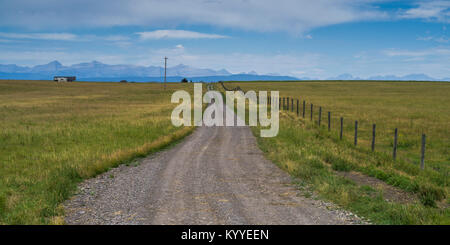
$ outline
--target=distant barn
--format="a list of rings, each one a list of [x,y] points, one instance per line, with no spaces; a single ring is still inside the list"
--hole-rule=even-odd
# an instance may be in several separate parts
[[[54,81],[59,82],[71,82],[76,80],[76,77],[74,76],[54,76]]]

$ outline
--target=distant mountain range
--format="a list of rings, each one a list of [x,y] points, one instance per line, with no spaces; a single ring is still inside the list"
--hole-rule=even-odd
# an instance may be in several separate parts
[[[164,67],[152,66],[116,65],[109,65],[96,61],[65,66],[58,61],[54,61],[44,65],[39,65],[32,67],[26,67],[18,66],[13,64],[9,65],[0,65],[0,79],[16,79],[51,80],[55,76],[76,76],[77,80],[94,81],[117,81],[124,80],[140,82],[149,81],[163,81],[164,71]],[[167,68],[167,81],[172,82],[178,82],[183,78],[194,81],[241,80],[239,81],[262,80],[298,80],[298,78],[286,76],[274,75],[259,75],[253,71],[248,73],[238,74],[233,74],[224,69],[218,70],[196,68],[180,64],[176,66]]]
[[[116,81],[125,80],[139,82],[146,82],[150,81],[157,82],[163,82],[164,68],[157,66],[114,65],[110,65],[95,61],[65,66],[57,61],[53,61],[47,64],[37,65],[32,67],[20,66],[14,64],[0,65],[0,79],[16,79],[39,80],[52,80],[54,76],[76,76],[77,80],[88,81]],[[241,81],[264,80],[320,80],[307,77],[298,78],[291,76],[285,76],[274,73],[263,75],[258,74],[254,71],[238,74],[233,74],[225,69],[217,70],[191,67],[181,64],[167,69],[167,82],[178,82],[183,78],[194,81]],[[325,80],[394,80],[401,81],[406,80],[429,81],[450,81],[450,77],[441,79],[433,78],[424,74],[412,74],[398,77],[393,75],[377,76],[366,78],[355,77],[350,74],[346,73],[335,77],[329,78]]]
[[[380,76],[382,75],[376,76],[372,76],[368,78],[364,78],[356,77],[350,74],[346,73],[340,75],[336,77],[331,77],[326,80],[386,80],[391,81],[389,80],[396,81],[450,81],[450,77],[446,78],[438,79],[431,77],[425,74],[410,74],[403,76],[388,75]]]
[[[233,75],[215,76],[200,76],[196,77],[178,76],[168,76],[167,79],[168,82],[180,82],[184,77],[189,81],[198,82],[202,81],[206,82],[229,81],[288,81],[299,80],[298,78],[287,76],[279,76],[263,75],[241,74],[231,74]],[[128,76],[126,77],[98,77],[82,78],[77,80],[86,81],[104,81],[117,82],[124,79],[128,81],[141,82],[145,82],[152,81],[159,82],[164,80],[160,77],[146,77]],[[1,73],[0,76],[1,79]]]
[[[143,67],[145,66],[123,65],[109,65],[96,61],[85,63],[76,64],[69,66],[63,66],[59,61],[54,61],[44,65],[39,65],[32,67],[23,67],[15,65],[0,65],[0,72],[5,73],[35,74],[38,75],[74,75],[80,77],[116,77],[125,76],[160,77],[165,73],[162,67],[153,66]],[[167,76],[202,76],[225,75],[232,75],[225,69],[217,71],[209,69],[192,68],[181,64],[174,67],[168,68]]]

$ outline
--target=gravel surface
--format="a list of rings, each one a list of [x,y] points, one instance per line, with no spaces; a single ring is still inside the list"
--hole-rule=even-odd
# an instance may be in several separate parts
[[[121,166],[99,176],[84,182],[79,186],[79,193],[65,203],[66,218],[64,220],[68,224],[237,224],[356,224],[365,223],[348,211],[339,210],[332,204],[304,197],[302,192],[293,185],[291,177],[271,162],[265,159],[249,127],[200,127],[182,142],[169,149],[147,157],[137,166]]]

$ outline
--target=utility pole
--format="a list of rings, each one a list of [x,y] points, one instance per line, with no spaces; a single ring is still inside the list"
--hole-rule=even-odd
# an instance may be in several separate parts
[[[166,88],[166,76],[167,72],[166,74],[167,66],[167,59],[169,58],[165,57],[164,60],[165,58],[165,68],[164,83],[164,91]]]

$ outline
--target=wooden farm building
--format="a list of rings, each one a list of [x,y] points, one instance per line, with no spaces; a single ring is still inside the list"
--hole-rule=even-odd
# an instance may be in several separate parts
[[[76,77],[74,76],[54,76],[54,81],[59,82],[71,82],[76,80]]]

